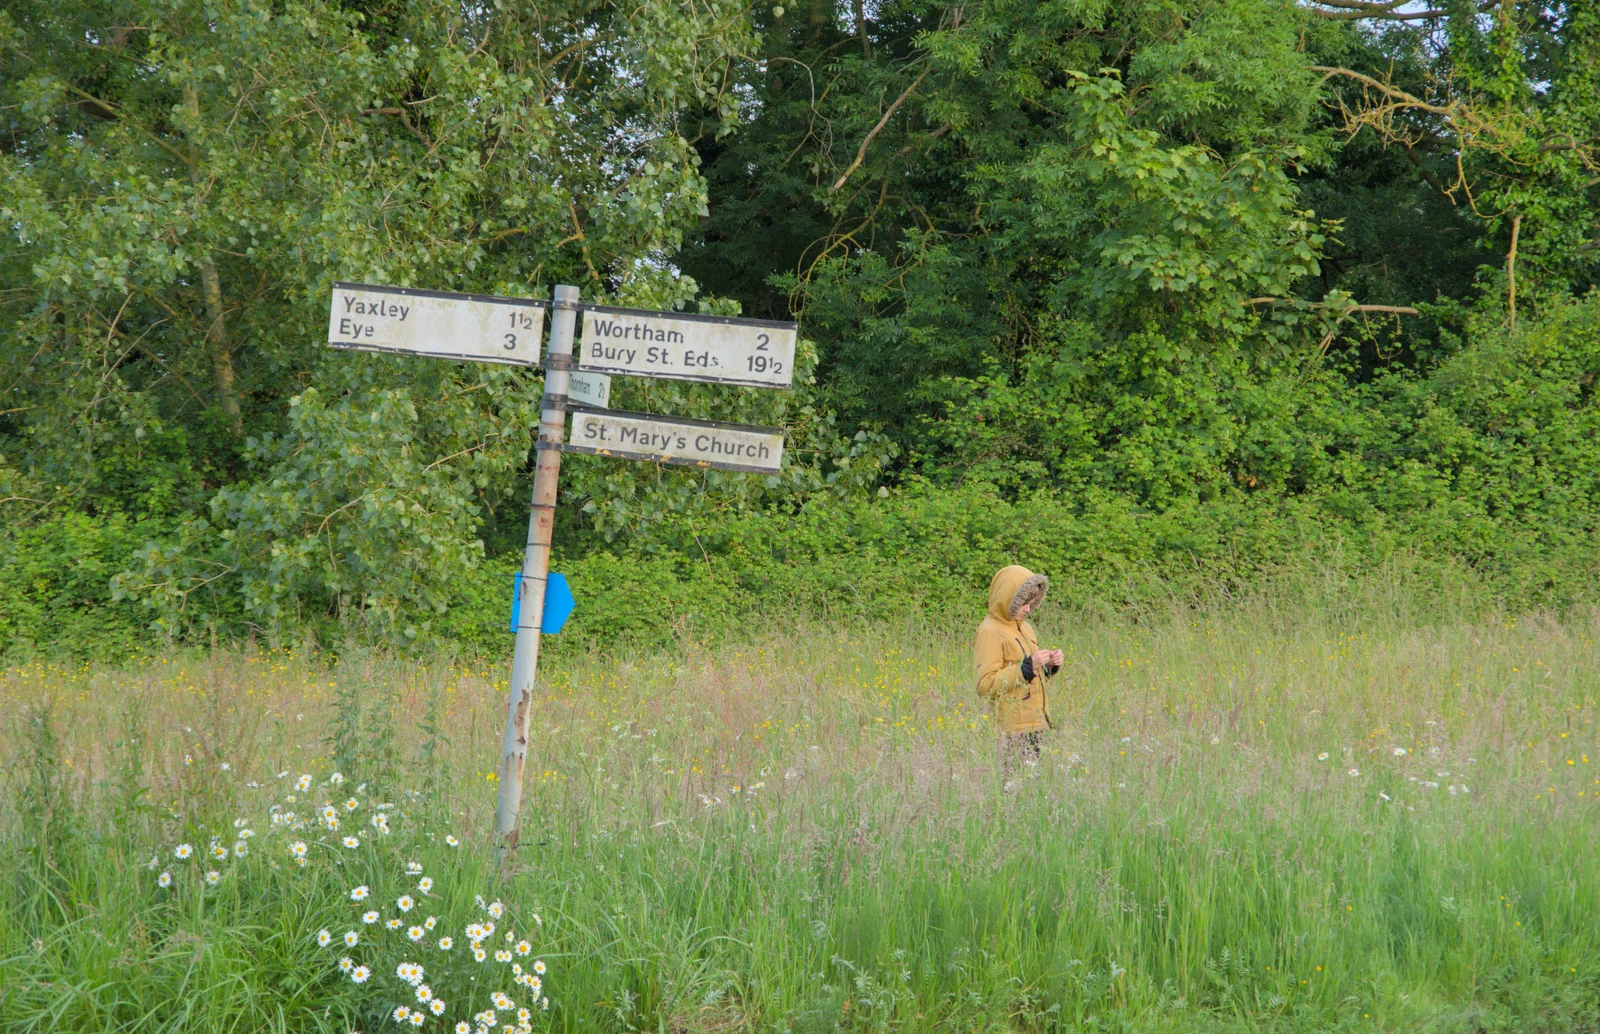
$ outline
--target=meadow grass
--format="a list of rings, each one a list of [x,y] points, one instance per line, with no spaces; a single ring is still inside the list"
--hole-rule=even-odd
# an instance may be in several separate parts
[[[348,654],[335,663],[271,649],[152,657],[120,666],[20,664],[0,682],[9,772],[0,903],[0,1030],[398,1030],[374,984],[354,990],[313,938],[340,910],[353,873],[330,869],[299,881],[282,846],[261,838],[253,881],[215,899],[165,897],[146,862],[181,841],[229,833],[235,815],[259,824],[303,772],[322,786],[333,771],[388,788],[434,837],[448,829],[467,842],[453,856],[427,837],[408,842],[459,883],[538,914],[551,1006],[532,1025],[559,1031],[1594,1030],[1600,1023],[1600,750],[1596,725],[1600,616],[1477,617],[1383,595],[1329,602],[1269,593],[1212,607],[1108,618],[1046,610],[1040,632],[1068,653],[1052,699],[1057,726],[1038,765],[1004,772],[970,681],[966,633],[892,621],[842,629],[795,621],[742,645],[639,655],[558,655],[544,666],[530,752],[521,852],[503,875],[488,861],[506,664]]]

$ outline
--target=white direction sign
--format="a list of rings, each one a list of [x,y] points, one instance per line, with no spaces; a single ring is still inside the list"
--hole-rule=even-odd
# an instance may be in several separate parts
[[[790,322],[743,319],[585,305],[579,370],[750,386],[787,388],[792,385],[797,324]]]
[[[601,409],[608,408],[611,385],[611,378],[604,374],[585,372],[573,370],[569,376],[568,397],[572,402]]]
[[[703,466],[736,471],[776,474],[780,470],[783,446],[783,430],[775,428],[693,420],[622,411],[593,410],[587,407],[570,407],[573,416],[571,436],[563,451],[639,460]]]
[[[547,301],[344,283],[334,283],[327,340],[332,347],[522,365],[538,364]]]

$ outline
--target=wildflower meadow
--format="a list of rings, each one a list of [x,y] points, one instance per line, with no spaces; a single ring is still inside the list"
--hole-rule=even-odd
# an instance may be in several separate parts
[[[0,913],[0,1031],[642,1032],[1023,1031],[1580,1031],[1600,1023],[1600,745],[1596,721],[1600,616],[1459,614],[1443,599],[1412,605],[1378,591],[1358,599],[1245,600],[1131,615],[1047,609],[1039,629],[1068,654],[1055,694],[1056,725],[1037,764],[1005,769],[969,681],[966,631],[903,621],[845,627],[798,624],[744,644],[619,655],[556,651],[542,670],[519,851],[497,869],[490,834],[506,665],[498,661],[258,648],[144,656],[120,665],[17,663],[0,682],[7,766]]]

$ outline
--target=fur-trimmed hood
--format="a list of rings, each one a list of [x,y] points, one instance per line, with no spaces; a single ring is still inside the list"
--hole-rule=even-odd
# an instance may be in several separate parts
[[[1043,575],[1036,574],[1019,565],[1013,565],[1000,569],[990,583],[988,613],[1000,621],[1014,621],[1018,610],[1031,601],[1042,601],[1048,589],[1048,579]]]

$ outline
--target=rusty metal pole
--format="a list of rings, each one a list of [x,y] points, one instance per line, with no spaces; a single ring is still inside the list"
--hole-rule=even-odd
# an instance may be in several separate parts
[[[537,457],[527,543],[520,578],[514,654],[507,704],[507,722],[498,774],[499,783],[496,819],[496,860],[501,864],[516,847],[520,836],[520,810],[531,708],[540,642],[546,582],[548,573],[561,454],[559,448],[563,441],[579,292],[577,286],[557,285],[554,293],[539,434],[535,444]]]

